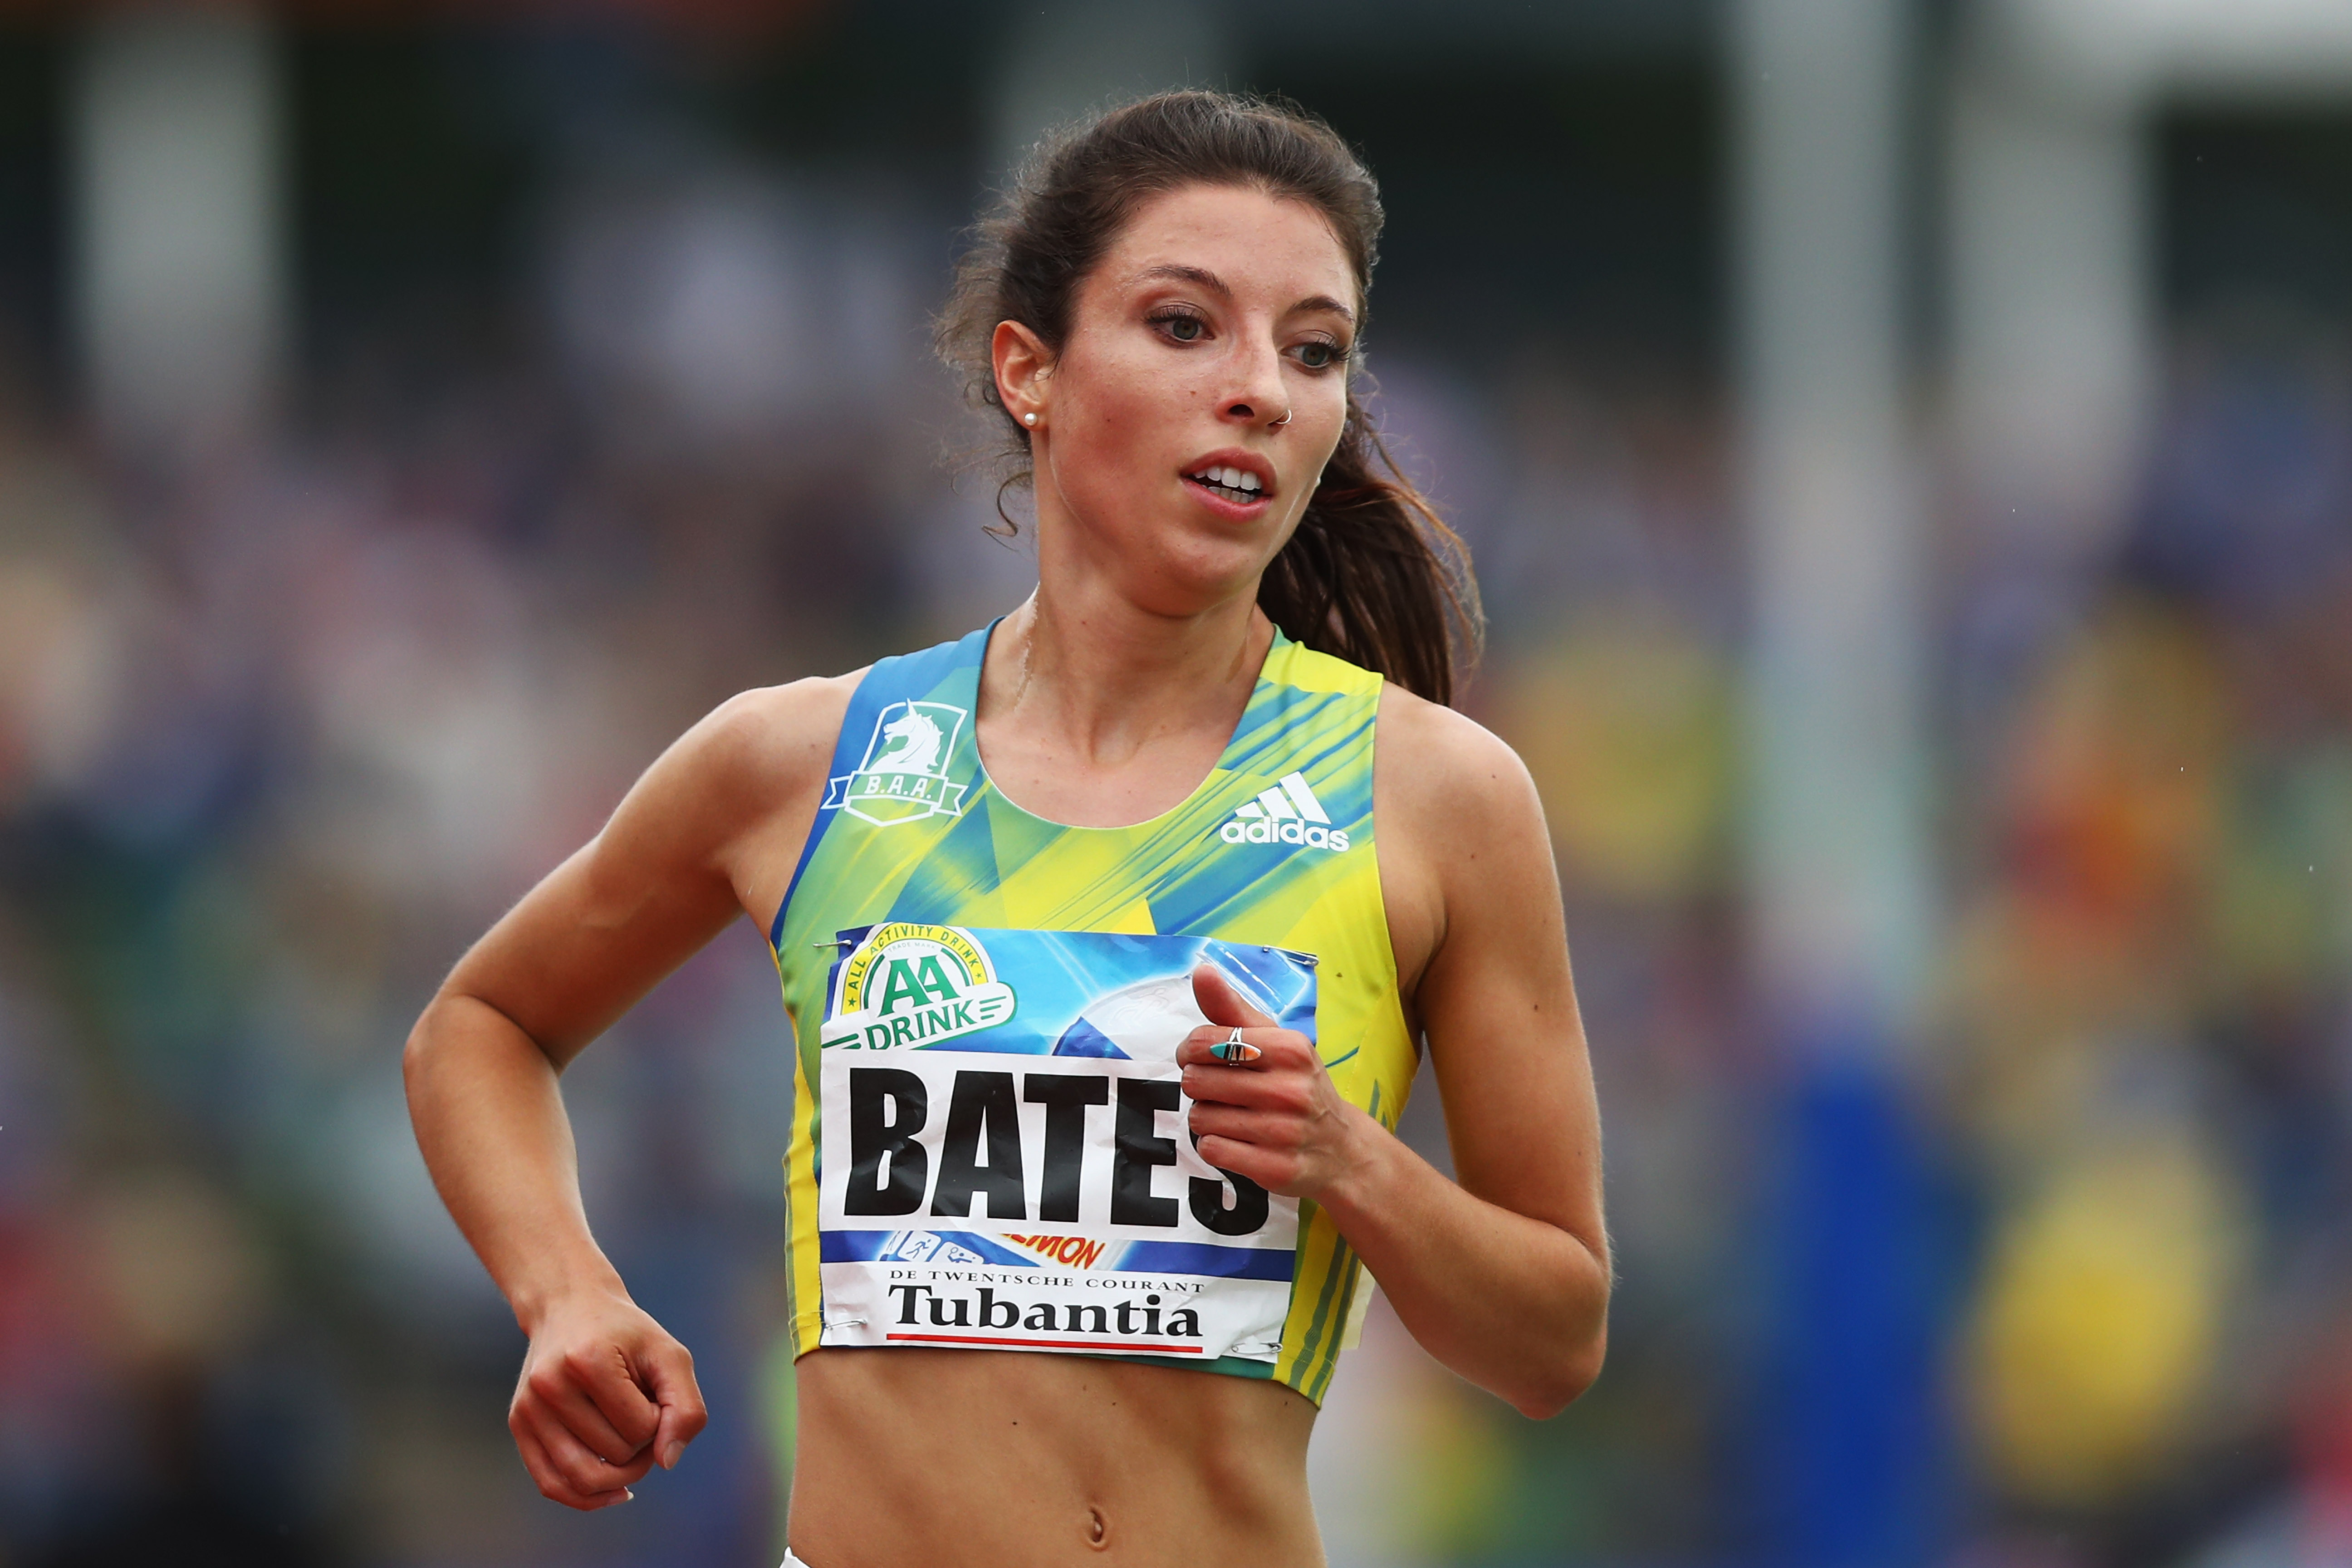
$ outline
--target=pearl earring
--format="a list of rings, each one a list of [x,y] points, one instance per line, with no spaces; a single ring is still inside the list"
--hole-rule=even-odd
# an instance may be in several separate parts
[[[1037,421],[1037,415],[1034,411],[1026,413],[1023,416],[1023,421],[1025,426],[1034,426]]]

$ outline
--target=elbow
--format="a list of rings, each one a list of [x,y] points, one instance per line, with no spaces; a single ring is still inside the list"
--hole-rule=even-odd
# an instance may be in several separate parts
[[[1598,1380],[1605,1358],[1605,1333],[1544,1369],[1507,1397],[1520,1414],[1533,1420],[1547,1420],[1562,1413]]]
[[[436,1083],[454,1072],[471,1076],[485,1055],[500,1058],[509,1047],[560,1074],[563,1061],[500,1011],[475,995],[446,987],[427,1004],[408,1035],[402,1055],[403,1081],[413,1109]]]
[[[413,1107],[436,1073],[445,1066],[449,1056],[451,1029],[457,1020],[451,1011],[452,994],[446,991],[436,994],[425,1007],[410,1031],[404,1047],[401,1061],[404,1086]]]
[[[435,1055],[432,1044],[435,1014],[440,1004],[437,998],[429,1004],[409,1033],[402,1052],[401,1064],[404,1089],[413,1105],[429,1070]]]
[[[1597,1314],[1568,1325],[1538,1363],[1528,1367],[1524,1380],[1508,1390],[1496,1390],[1522,1415],[1533,1420],[1547,1420],[1562,1413],[1597,1382],[1604,1364],[1607,1347],[1607,1310],[1605,1295]]]
[[[1607,1348],[1609,1307],[1613,1280],[1604,1250],[1593,1251],[1594,1270],[1584,1289],[1569,1291],[1573,1304],[1563,1312],[1559,1332],[1523,1384],[1508,1391],[1498,1390],[1514,1407],[1530,1419],[1544,1420],[1558,1415],[1591,1388],[1602,1372]]]

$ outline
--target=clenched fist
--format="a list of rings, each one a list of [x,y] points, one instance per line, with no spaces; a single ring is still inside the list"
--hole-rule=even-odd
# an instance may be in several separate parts
[[[509,1426],[523,1461],[544,1497],[578,1510],[591,1510],[630,1500],[630,1487],[653,1467],[674,1468],[686,1445],[703,1429],[708,1418],[688,1350],[623,1294],[587,1290],[555,1301],[531,1326],[530,1342],[509,1411]]]
[[[1204,963],[1192,973],[1194,999],[1211,1024],[1194,1030],[1178,1048],[1184,1093],[1194,1101],[1189,1121],[1200,1154],[1209,1164],[1248,1179],[1273,1193],[1314,1200],[1356,1169],[1364,1155],[1367,1139],[1386,1133],[1370,1115],[1347,1102],[1332,1082],[1311,1040],[1297,1031],[1283,1028],[1246,1000],[1215,967]],[[1244,1065],[1229,1065],[1212,1053],[1236,1030],[1257,1055]]]

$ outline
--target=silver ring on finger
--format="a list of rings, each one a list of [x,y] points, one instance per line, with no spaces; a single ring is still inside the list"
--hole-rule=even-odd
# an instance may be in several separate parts
[[[1233,1027],[1227,1038],[1212,1046],[1211,1055],[1227,1067],[1243,1067],[1257,1061],[1264,1055],[1260,1048],[1244,1040],[1241,1026]]]

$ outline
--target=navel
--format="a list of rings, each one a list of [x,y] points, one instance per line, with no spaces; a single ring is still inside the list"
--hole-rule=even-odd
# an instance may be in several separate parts
[[[1087,1543],[1091,1549],[1097,1551],[1108,1550],[1109,1543],[1108,1524],[1099,1508],[1090,1508],[1087,1511],[1088,1530]]]

